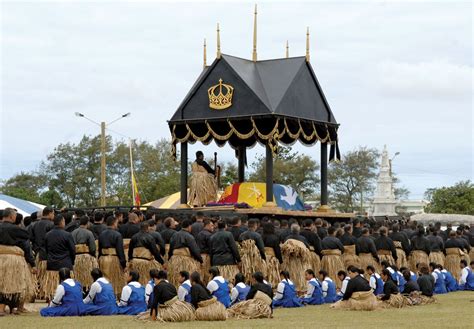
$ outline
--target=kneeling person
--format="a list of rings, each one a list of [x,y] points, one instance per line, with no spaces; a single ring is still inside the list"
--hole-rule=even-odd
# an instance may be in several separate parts
[[[139,276],[138,272],[130,271],[128,278],[128,283],[122,290],[120,301],[118,305],[119,307],[118,314],[127,315],[136,315],[147,310],[147,305],[145,299],[145,289],[139,282]]]
[[[324,303],[322,288],[320,283],[315,277],[315,272],[311,269],[307,269],[305,272],[305,277],[307,281],[307,290],[305,295],[301,299],[301,303],[309,305],[320,305]]]
[[[218,268],[214,266],[210,268],[209,273],[213,279],[208,283],[207,288],[212,295],[227,308],[230,307],[231,299],[230,301],[229,286],[227,280],[220,276],[220,272]]]
[[[46,317],[71,316],[76,316],[83,315],[85,311],[85,306],[82,299],[82,288],[79,283],[71,278],[71,270],[68,268],[61,268],[58,273],[61,283],[57,288],[54,297],[51,302],[49,307],[43,308],[40,312],[41,316]]]
[[[89,293],[83,301],[86,306],[86,315],[114,315],[118,313],[118,308],[116,302],[116,298],[113,287],[107,279],[103,277],[103,274],[101,270],[95,267],[90,274],[93,280]]]
[[[299,307],[303,306],[297,296],[294,283],[290,280],[290,276],[288,271],[281,271],[280,276],[282,281],[278,285],[276,294],[273,301],[273,307]]]

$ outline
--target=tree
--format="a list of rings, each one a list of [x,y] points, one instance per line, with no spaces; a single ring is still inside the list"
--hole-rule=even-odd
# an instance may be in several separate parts
[[[222,171],[221,178],[221,184],[224,188],[225,187],[234,183],[238,182],[238,169],[237,165],[232,162],[227,162],[220,166]]]
[[[375,149],[364,147],[360,147],[357,149],[349,152],[343,155],[341,161],[337,162],[332,162],[329,167],[328,174],[328,179],[330,190],[330,203],[337,209],[343,212],[352,212],[360,208],[360,204],[373,194],[374,186],[377,175],[379,152]]]
[[[314,193],[320,182],[319,176],[318,174],[319,166],[317,162],[306,155],[300,154],[297,152],[292,152],[291,147],[280,147],[278,154],[274,157],[273,170],[273,178],[275,183],[291,186],[298,192],[304,195],[310,195]],[[257,156],[256,160],[250,165],[254,172],[250,172],[249,179],[251,181],[265,182],[266,175],[265,158],[262,156]]]
[[[454,186],[428,189],[425,193],[425,198],[430,201],[430,203],[425,210],[429,213],[463,214],[474,215],[474,185],[470,180],[457,182]]]
[[[38,203],[42,203],[41,194],[40,196],[41,190],[45,189],[46,182],[45,178],[37,173],[33,172],[32,173],[20,172],[20,173],[3,182],[0,187],[1,193],[14,197]]]

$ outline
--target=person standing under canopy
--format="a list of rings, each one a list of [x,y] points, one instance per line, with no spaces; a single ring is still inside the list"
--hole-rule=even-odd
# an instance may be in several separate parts
[[[216,171],[210,167],[208,163],[204,159],[204,155],[202,151],[198,151],[196,154],[196,160],[193,162],[191,167],[192,173],[190,177],[190,187],[189,202],[192,207],[201,207],[210,202],[215,202],[217,199],[217,185],[216,178],[220,169],[218,166]]]

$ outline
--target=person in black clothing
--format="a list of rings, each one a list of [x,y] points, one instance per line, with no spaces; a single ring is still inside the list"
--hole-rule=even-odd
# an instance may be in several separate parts
[[[321,256],[322,247],[321,240],[316,232],[315,233],[316,228],[312,219],[307,219],[303,221],[303,229],[300,233],[301,236],[305,237],[310,247],[310,249],[318,255]]]
[[[65,231],[71,233],[76,229],[80,227],[80,218],[85,215],[85,212],[81,210],[76,210],[74,213],[74,217],[72,221],[68,223],[67,219],[65,219],[66,224],[67,223],[65,227]]]
[[[195,217],[195,221],[191,226],[191,233],[196,239],[201,229],[202,231],[204,227],[203,223],[204,219],[204,214],[201,212],[197,212]]]
[[[383,295],[379,296],[382,301],[386,301],[390,300],[391,296],[399,294],[399,291],[397,285],[392,279],[390,272],[388,269],[383,269],[381,273],[381,277],[384,282],[384,284]]]
[[[119,295],[125,282],[123,272],[126,267],[126,260],[124,250],[122,235],[117,230],[118,222],[117,218],[113,216],[109,216],[107,219],[107,229],[102,232],[98,239],[99,251],[99,266],[101,270],[108,279],[114,288],[115,294]]]
[[[26,230],[14,224],[17,215],[15,210],[11,208],[5,208],[2,213],[3,221],[0,222],[0,244],[2,247],[2,253],[0,256],[0,271],[3,277],[0,283],[0,317],[5,315],[5,305],[8,304],[10,308],[10,313],[15,313],[14,308],[18,307],[18,311],[22,308],[23,304],[21,300],[22,294],[26,291],[31,291],[35,282],[29,282],[23,279],[33,276],[23,273],[26,269],[22,266],[17,266],[23,259],[15,260],[13,258],[23,258],[11,247],[19,247],[23,252],[23,256],[26,261],[31,267],[31,272],[36,273],[35,262],[28,239],[29,235]]]
[[[409,255],[410,251],[410,242],[407,236],[404,232],[400,232],[400,227],[397,223],[392,226],[392,233],[388,235],[394,242],[396,248],[398,248],[402,249],[405,253],[405,255]],[[397,246],[397,241],[398,243],[399,246]]]
[[[136,233],[132,238],[129,247],[128,256],[129,262],[135,258],[141,258],[145,255],[139,253],[135,254],[134,251],[138,248],[143,248],[147,249],[157,262],[163,265],[164,263],[156,244],[155,240],[149,232],[149,226],[148,222],[142,222],[140,225],[140,232]],[[148,268],[145,273],[138,273],[145,278],[148,273]],[[149,260],[147,257],[143,259]]]
[[[89,228],[92,232],[94,235],[94,237],[97,241],[100,235],[107,227],[104,223],[104,212],[100,211],[96,211],[93,216],[94,216],[94,221],[93,225]]]
[[[304,236],[300,235],[300,227],[297,223],[293,223],[292,225],[291,223],[290,231],[291,233],[286,236],[284,240],[285,242],[291,239],[292,240],[296,240],[302,242],[309,250],[309,246],[308,242]]]
[[[402,293],[408,295],[412,292],[416,291],[420,291],[420,288],[417,282],[412,280],[411,278],[411,274],[409,270],[404,270],[402,274],[406,282],[404,289]]]
[[[283,260],[281,252],[280,244],[280,240],[278,236],[276,234],[274,225],[271,223],[266,223],[263,225],[262,238],[262,239],[264,243],[264,247],[273,249],[273,252],[275,255],[280,264],[283,263]]]
[[[120,225],[119,230],[120,234],[122,235],[123,239],[131,239],[134,235],[140,231],[139,224],[139,219],[136,213],[129,213],[128,218],[128,222],[124,224]]]
[[[158,310],[158,306],[163,305],[177,296],[177,291],[175,287],[167,281],[167,271],[160,270],[157,275],[157,277],[155,280],[155,285],[153,289],[153,300],[151,304],[150,314],[153,321],[157,320]]]
[[[375,245],[374,241],[370,238],[368,229],[364,228],[362,231],[362,236],[357,239],[356,248],[356,253],[359,257],[361,266],[364,270],[367,266],[372,265],[376,270],[379,266],[379,259]]]
[[[154,219],[150,219],[147,221],[149,225],[149,229],[148,231],[153,237],[157,246],[159,249],[160,254],[162,257],[165,256],[166,252],[165,242],[163,238],[160,233],[156,230],[156,222]]]
[[[211,266],[215,266],[236,265],[241,262],[240,255],[238,251],[237,246],[232,233],[225,230],[226,226],[225,222],[221,220],[218,223],[218,231],[214,233],[210,239],[210,248]]]
[[[362,235],[362,230],[361,225],[362,227],[361,221],[358,219],[354,219],[352,223],[353,229],[352,235],[357,239],[358,238]]]
[[[256,232],[258,224],[258,220],[256,219],[251,219],[248,223],[248,230],[242,233],[239,238],[239,242],[242,242],[246,240],[253,240],[259,252],[262,259],[266,261],[266,258],[264,248],[264,244],[262,238],[260,234]]]
[[[324,226],[323,228],[323,222],[321,218],[317,218],[315,221],[315,224],[317,233],[321,240],[325,238],[328,235],[327,230]]]
[[[64,230],[65,222],[63,215],[56,215],[54,222],[55,227],[49,232],[46,234],[45,241],[45,249],[47,256],[47,271],[58,271],[62,268],[67,268],[73,271],[73,267],[75,259],[75,244],[72,235]]]
[[[410,269],[416,269],[416,264],[420,263],[424,263],[429,264],[429,255],[431,250],[431,246],[429,240],[424,236],[425,232],[424,226],[420,225],[416,234],[416,235],[411,238],[411,254],[409,259],[410,265]]]
[[[170,260],[173,255],[175,249],[188,248],[192,258],[193,258],[200,263],[202,263],[202,258],[200,254],[200,250],[198,246],[194,237],[190,234],[191,226],[191,220],[184,220],[182,223],[182,229],[174,234],[171,238],[170,243],[170,247],[168,256]]]
[[[273,291],[270,285],[264,283],[264,278],[262,273],[260,272],[254,272],[252,276],[252,284],[248,293],[245,300],[249,300],[254,298],[256,293],[259,291],[263,292],[267,295],[272,299],[273,299]]]
[[[343,295],[342,300],[347,300],[352,297],[353,293],[358,292],[371,291],[371,288],[369,283],[365,278],[360,275],[360,270],[353,266],[348,267],[348,275],[350,278],[345,291]]]
[[[75,260],[75,244],[72,235],[64,230],[65,225],[65,221],[62,215],[57,215],[54,219],[54,228],[46,234],[45,239],[46,265],[46,273],[41,277],[40,288],[40,295],[48,299],[52,298],[57,288],[58,275],[60,268],[66,268],[72,271]]]
[[[178,223],[177,223],[175,219],[171,217],[167,217],[164,221],[165,230],[164,228],[160,233],[163,238],[165,242],[165,244],[170,244],[171,237],[176,233],[176,228]]]
[[[396,261],[398,257],[397,255],[395,246],[392,239],[388,237],[387,236],[387,228],[382,226],[379,230],[379,237],[374,241],[378,254],[379,254],[379,258],[388,260],[390,264],[396,264]],[[391,255],[393,257],[390,257],[390,253]]]
[[[208,300],[212,298],[211,294],[207,289],[204,284],[201,280],[200,274],[197,272],[193,272],[190,277],[191,285],[191,303],[194,307],[196,310],[199,306],[199,302]]]
[[[429,297],[432,297],[433,295],[435,281],[433,276],[429,274],[429,269],[427,264],[420,264],[419,269],[420,274],[417,280],[418,285],[422,295]]]
[[[32,248],[35,253],[38,257],[39,261],[46,261],[45,242],[45,237],[48,232],[54,227],[53,221],[54,217],[54,210],[48,206],[43,209],[43,214],[41,220],[33,223],[30,231],[30,240],[32,244]]]
[[[233,217],[230,222],[231,226],[229,227],[227,227],[227,231],[229,231],[232,235],[234,239],[234,241],[238,241],[241,234],[246,231],[246,228],[242,227],[242,220],[238,217]]]
[[[339,239],[335,237],[336,230],[332,225],[328,230],[328,236],[325,237],[322,241],[322,250],[340,250],[341,254],[344,252],[344,247],[340,240]]]
[[[198,234],[196,238],[196,241],[201,251],[201,254],[209,254],[210,250],[210,239],[213,233],[213,226],[214,226],[211,220],[209,219],[204,219],[203,224],[203,228]]]

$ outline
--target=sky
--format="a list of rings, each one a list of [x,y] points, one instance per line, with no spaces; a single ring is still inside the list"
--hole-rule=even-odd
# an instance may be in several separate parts
[[[208,64],[214,60],[216,51],[216,23],[220,22],[222,53],[250,59],[252,50],[253,2],[125,2],[105,1],[5,2],[1,3],[1,54],[0,179],[6,179],[21,171],[35,170],[57,144],[79,141],[84,134],[99,134],[99,127],[73,113],[81,112],[93,120],[110,122],[128,112],[132,115],[111,125],[108,133],[118,140],[128,137],[151,142],[170,137],[167,123],[202,70],[203,39],[207,38]],[[258,1],[258,58],[265,59],[284,57],[286,39],[289,43],[290,56],[304,56],[306,27],[310,27],[311,63],[339,125],[339,143],[342,153],[364,146],[382,149],[386,144],[391,155],[401,152],[393,162],[393,170],[410,192],[410,199],[420,199],[427,188],[451,185],[460,180],[473,179],[473,45],[473,8],[471,2],[319,1],[310,2]],[[209,156],[217,150],[220,161],[236,161],[230,148],[196,144],[189,147],[190,155],[201,148]],[[295,144],[295,149],[319,160],[319,146],[307,147]],[[248,152],[249,163],[255,155],[264,153],[263,147],[257,146]]]

